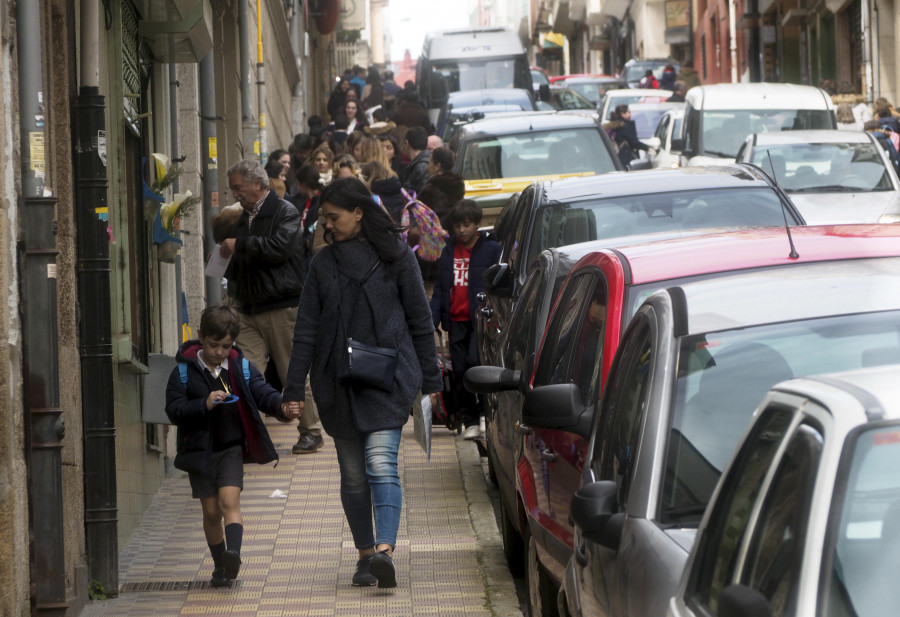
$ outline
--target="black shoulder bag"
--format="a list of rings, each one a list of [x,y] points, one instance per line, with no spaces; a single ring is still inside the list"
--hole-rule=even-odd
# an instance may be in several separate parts
[[[368,345],[350,337],[346,337],[347,359],[346,367],[340,376],[342,380],[354,386],[363,386],[375,388],[392,393],[399,349],[385,348]],[[335,281],[338,292],[338,312],[339,322],[343,328],[344,321],[341,310],[341,294],[336,261],[335,263]],[[365,293],[363,288],[365,284],[381,263],[380,258],[367,273],[359,283],[360,287],[360,293]]]

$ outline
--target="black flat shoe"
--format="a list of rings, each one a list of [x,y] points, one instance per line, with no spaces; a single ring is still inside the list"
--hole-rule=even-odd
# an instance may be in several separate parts
[[[224,573],[225,578],[233,580],[236,579],[242,562],[239,555],[235,551],[227,550],[222,555],[220,559]]]
[[[356,565],[356,570],[351,581],[353,586],[372,586],[376,585],[377,581],[376,577],[370,572],[370,563],[375,554],[368,554],[359,559]]]
[[[225,572],[224,567],[218,566],[214,568],[210,582],[210,587],[217,588],[230,586],[231,580],[225,577]]]
[[[377,586],[380,588],[393,588],[397,586],[395,569],[392,557],[384,550],[374,554],[370,560],[369,565],[370,572],[377,580]]]

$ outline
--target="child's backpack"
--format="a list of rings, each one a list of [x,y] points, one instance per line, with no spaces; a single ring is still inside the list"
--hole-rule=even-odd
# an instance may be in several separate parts
[[[187,364],[184,362],[179,362],[178,367],[180,379],[183,385],[186,385],[188,379],[187,370]],[[242,369],[245,380],[249,386],[250,378],[249,361],[244,357],[242,357]]]
[[[411,195],[404,189],[400,189],[406,201],[401,220],[401,226],[405,228],[412,227],[417,227],[421,233],[417,245],[412,248],[423,261],[433,262],[438,261],[445,245],[447,234],[442,227],[438,216],[425,204],[416,198],[415,193]],[[403,232],[404,241],[407,239],[407,232]]]

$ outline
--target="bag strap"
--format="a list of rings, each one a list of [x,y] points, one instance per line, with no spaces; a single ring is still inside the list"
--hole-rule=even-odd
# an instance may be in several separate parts
[[[187,364],[183,362],[178,362],[178,368],[181,381],[183,385],[187,384],[188,377],[187,370]]]
[[[179,374],[182,384],[186,385],[188,379],[187,368],[187,364],[183,362],[179,362],[178,365]],[[250,379],[249,361],[246,357],[242,357],[242,370],[245,380],[249,385]]]

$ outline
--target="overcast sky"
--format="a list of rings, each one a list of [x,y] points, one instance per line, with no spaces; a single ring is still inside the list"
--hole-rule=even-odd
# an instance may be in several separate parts
[[[395,62],[402,60],[405,50],[409,49],[413,60],[420,55],[424,34],[429,31],[468,26],[468,0],[440,0],[436,2],[431,0],[391,0],[388,8],[392,43],[390,49],[391,60]]]

